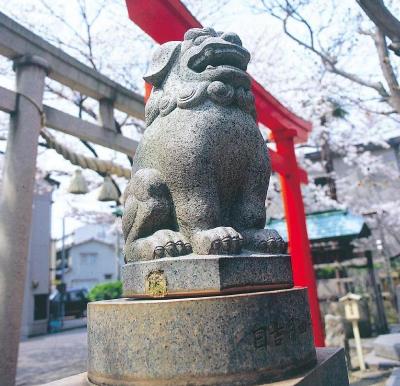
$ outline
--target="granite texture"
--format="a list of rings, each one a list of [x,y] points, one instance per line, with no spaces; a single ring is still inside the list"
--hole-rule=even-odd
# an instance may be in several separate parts
[[[184,385],[252,385],[291,375],[314,365],[316,360],[306,290],[302,288],[285,290],[195,298],[151,300],[122,299],[88,303],[88,375],[92,383],[104,385],[147,385],[179,386]]]
[[[217,32],[210,28],[196,29],[187,30],[183,42],[169,42],[160,46],[155,53],[148,73],[143,79],[155,86],[146,105],[146,130],[135,154],[131,179],[124,194],[125,206],[123,225],[125,240],[125,260],[129,262],[187,255],[193,252],[200,255],[217,254],[237,254],[243,248],[262,253],[282,253],[286,246],[276,231],[264,229],[266,217],[265,202],[270,174],[270,164],[267,147],[258,128],[255,118],[254,97],[250,89],[250,78],[246,71],[250,56],[237,34]]]
[[[373,343],[374,351],[377,356],[396,361],[400,361],[400,333],[394,333],[388,334],[381,335],[376,338]]]
[[[392,373],[388,380],[387,381],[385,385],[386,386],[396,386],[400,385],[400,369],[394,369]]]
[[[385,370],[397,367],[400,367],[400,361],[386,358],[381,356],[377,356],[375,352],[376,351],[372,351],[365,355],[364,359],[365,363],[368,368],[368,369],[379,370]]]
[[[193,254],[177,258],[171,257],[148,261],[141,261],[127,264],[122,267],[123,297],[156,297],[197,296],[209,295],[221,293],[230,293],[247,292],[259,290],[291,288],[293,285],[290,255],[269,255],[244,253],[240,255],[208,255],[198,256]]]
[[[263,386],[341,386],[349,386],[349,381],[345,358],[344,349],[342,348],[316,348],[317,358],[317,365],[311,369],[297,377],[282,381],[275,382],[262,385]]]
[[[316,348],[317,364],[313,367],[300,375],[284,380],[261,385],[259,386],[347,386],[349,385],[344,356],[343,349],[335,348]],[[87,373],[83,373],[42,385],[45,386],[89,386],[94,384],[87,380]],[[397,373],[387,381],[387,386],[397,386],[396,382],[399,377]],[[391,383],[388,381],[394,379]]]

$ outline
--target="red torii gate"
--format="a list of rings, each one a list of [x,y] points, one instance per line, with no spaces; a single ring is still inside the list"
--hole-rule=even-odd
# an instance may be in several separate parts
[[[286,220],[288,229],[289,247],[291,251],[294,285],[308,287],[309,300],[313,327],[315,345],[319,347],[324,346],[324,337],[317,295],[316,283],[306,226],[304,207],[301,192],[300,183],[307,183],[307,175],[305,171],[298,167],[293,143],[306,141],[312,128],[311,123],[306,121],[292,113],[253,79],[252,84],[256,107],[258,120],[270,129],[278,151],[270,151],[272,169],[278,173],[280,177]],[[159,44],[174,40],[182,40],[185,32],[191,28],[202,28],[202,26],[179,0],[126,0],[129,17],[136,24]],[[146,84],[146,96],[151,89]]]

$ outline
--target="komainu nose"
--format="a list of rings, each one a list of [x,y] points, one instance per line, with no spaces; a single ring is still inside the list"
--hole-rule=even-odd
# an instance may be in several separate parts
[[[235,33],[231,32],[227,32],[222,34],[221,38],[231,43],[236,44],[240,46],[242,46],[242,42],[238,35]]]

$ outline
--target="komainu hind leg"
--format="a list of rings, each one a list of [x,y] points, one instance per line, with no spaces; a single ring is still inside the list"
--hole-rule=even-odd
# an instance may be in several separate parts
[[[176,256],[185,255],[191,252],[191,246],[184,236],[173,230],[175,222],[172,202],[168,188],[158,171],[154,169],[142,169],[137,171],[130,181],[124,194],[125,202],[125,209],[122,224],[125,241],[125,261],[129,262],[143,260],[150,260],[168,256]]]
[[[259,152],[251,165],[248,175],[248,180],[243,185],[241,197],[237,202],[233,212],[233,222],[243,237],[243,248],[256,252],[275,254],[284,253],[286,249],[286,244],[277,231],[270,229],[264,229],[266,221],[266,214],[265,201],[269,182],[270,170],[270,166],[265,145],[259,148]]]

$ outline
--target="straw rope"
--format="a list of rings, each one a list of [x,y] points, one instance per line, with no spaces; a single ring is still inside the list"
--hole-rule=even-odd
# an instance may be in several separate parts
[[[53,149],[62,156],[73,164],[85,169],[90,169],[100,173],[111,174],[129,179],[131,174],[131,170],[122,166],[111,161],[106,160],[102,160],[94,157],[88,157],[78,153],[70,149],[66,146],[57,141],[47,130],[43,129],[42,128],[41,135],[45,140],[48,146]]]

